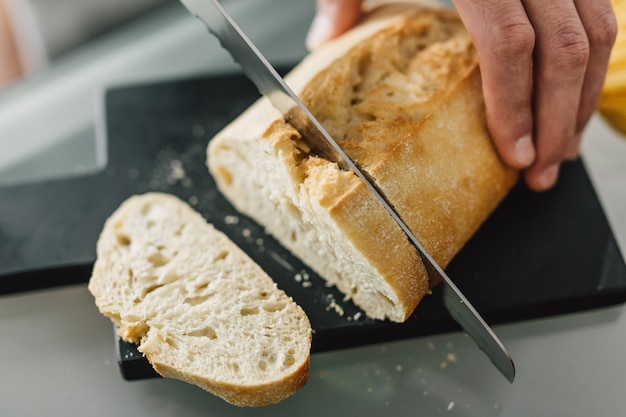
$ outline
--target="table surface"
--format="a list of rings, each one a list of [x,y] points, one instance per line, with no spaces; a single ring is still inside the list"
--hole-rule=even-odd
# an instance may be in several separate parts
[[[159,379],[128,382],[122,379],[117,366],[110,321],[99,314],[84,284],[0,297],[0,416],[133,415],[137,416],[306,415],[386,415],[533,416],[621,416],[626,408],[626,315],[621,306],[499,326],[495,329],[515,359],[518,373],[515,383],[508,385],[466,335],[454,333],[313,355],[308,386],[282,403],[261,409],[239,409],[185,382]],[[73,53],[49,68],[0,94],[0,183],[34,180],[99,169],[105,164],[94,121],[98,112],[94,97],[107,86],[185,77],[238,69],[225,52],[178,4],[172,4]],[[273,63],[292,63],[305,53],[303,41],[314,10],[314,1],[268,0],[264,2],[227,2],[227,8]],[[621,250],[626,252],[626,141],[595,116],[585,134],[583,156]]]

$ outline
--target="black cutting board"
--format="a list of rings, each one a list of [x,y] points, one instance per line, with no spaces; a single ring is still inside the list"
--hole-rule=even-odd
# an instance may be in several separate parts
[[[45,182],[0,187],[0,294],[87,281],[95,256],[95,243],[104,221],[129,195],[151,191],[172,193],[187,201],[207,219],[239,245],[273,277],[281,287],[301,305],[310,317],[314,329],[313,350],[318,352],[460,329],[443,308],[440,288],[427,296],[407,323],[397,324],[367,319],[351,302],[344,302],[341,294],[325,285],[318,276],[262,231],[261,227],[235,210],[218,192],[205,166],[205,149],[210,138],[258,97],[256,89],[240,74],[231,74],[112,88],[104,94],[104,121],[108,143],[108,164],[104,170],[92,175]],[[547,193],[532,193],[519,184],[449,266],[448,273],[488,322],[494,324],[569,312],[620,303],[626,301],[626,267],[582,161],[565,164],[558,185]],[[127,380],[155,376],[134,346],[118,341],[120,364]]]

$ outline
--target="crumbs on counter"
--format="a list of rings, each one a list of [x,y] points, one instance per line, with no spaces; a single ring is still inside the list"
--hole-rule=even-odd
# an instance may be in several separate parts
[[[185,181],[187,180],[191,181],[187,177],[185,169],[183,167],[182,161],[178,159],[173,159],[170,163],[168,177],[167,175],[166,180],[169,185],[173,185],[180,181],[185,185]],[[191,184],[187,184],[190,186]]]
[[[294,275],[294,279],[297,283],[301,283],[302,287],[305,288],[309,288],[313,285],[310,281],[310,277],[309,273],[305,270],[301,270],[301,271],[297,273]]]
[[[327,303],[326,307],[326,311],[332,311],[336,312],[339,316],[343,317],[345,313],[343,307],[337,303],[336,299],[334,298],[333,294],[327,294],[325,298],[326,303]]]
[[[260,252],[265,252],[265,248],[264,241],[262,238],[257,238],[255,242],[257,246],[257,250]]]
[[[193,188],[193,180],[188,176],[185,167],[193,169],[203,160],[204,148],[201,143],[194,143],[182,152],[180,152],[170,147],[165,147],[159,150],[155,157],[154,165],[149,182],[149,187],[153,190],[159,190],[176,185],[180,185],[187,189]]]
[[[224,219],[224,222],[228,225],[237,225],[239,222],[239,217],[235,215],[226,215]]]

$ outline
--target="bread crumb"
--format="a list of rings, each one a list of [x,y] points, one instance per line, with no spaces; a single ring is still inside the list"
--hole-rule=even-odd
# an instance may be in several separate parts
[[[225,215],[224,222],[228,225],[237,225],[239,222],[239,217],[235,215],[227,215],[226,217]]]
[[[448,365],[447,361],[442,361],[440,364],[440,368],[442,369],[446,369]]]
[[[342,307],[337,303],[333,295],[329,293],[326,297],[326,301],[328,304],[326,308],[326,311],[334,310],[339,316],[343,317],[344,315],[344,311]]]
[[[295,274],[294,277],[295,281],[299,283],[305,281],[309,281],[310,277],[310,276],[306,270],[301,270],[301,271]]]
[[[396,367],[396,371],[398,372],[402,372],[403,368],[401,364],[397,364]]]
[[[427,348],[431,351],[434,351],[435,350],[435,346],[433,342],[428,342],[427,344]]]
[[[455,404],[454,401],[450,401],[450,403],[448,405],[447,410],[450,411],[452,410]]]
[[[198,197],[194,195],[195,196],[191,196],[188,201],[189,201],[189,204],[193,205],[191,206],[195,206],[197,205],[199,201]]]
[[[447,361],[452,362],[454,362],[453,363],[457,361],[457,358],[455,354],[453,353],[448,353],[447,356]]]
[[[184,169],[181,161],[177,159],[173,159],[170,163],[170,167],[169,174],[166,179],[167,183],[170,185],[174,185],[178,181],[183,181],[186,177],[186,173]]]
[[[295,274],[294,276],[294,280],[299,283],[301,283],[303,288],[309,288],[313,285],[310,281],[310,277],[309,273],[305,270],[301,270],[301,271]]]

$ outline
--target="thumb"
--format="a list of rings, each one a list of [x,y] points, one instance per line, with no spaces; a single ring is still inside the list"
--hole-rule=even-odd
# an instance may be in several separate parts
[[[317,11],[310,28],[306,40],[307,47],[311,50],[316,48],[327,41],[332,39],[344,32],[355,25],[361,15],[361,5],[364,0],[317,0]]]

